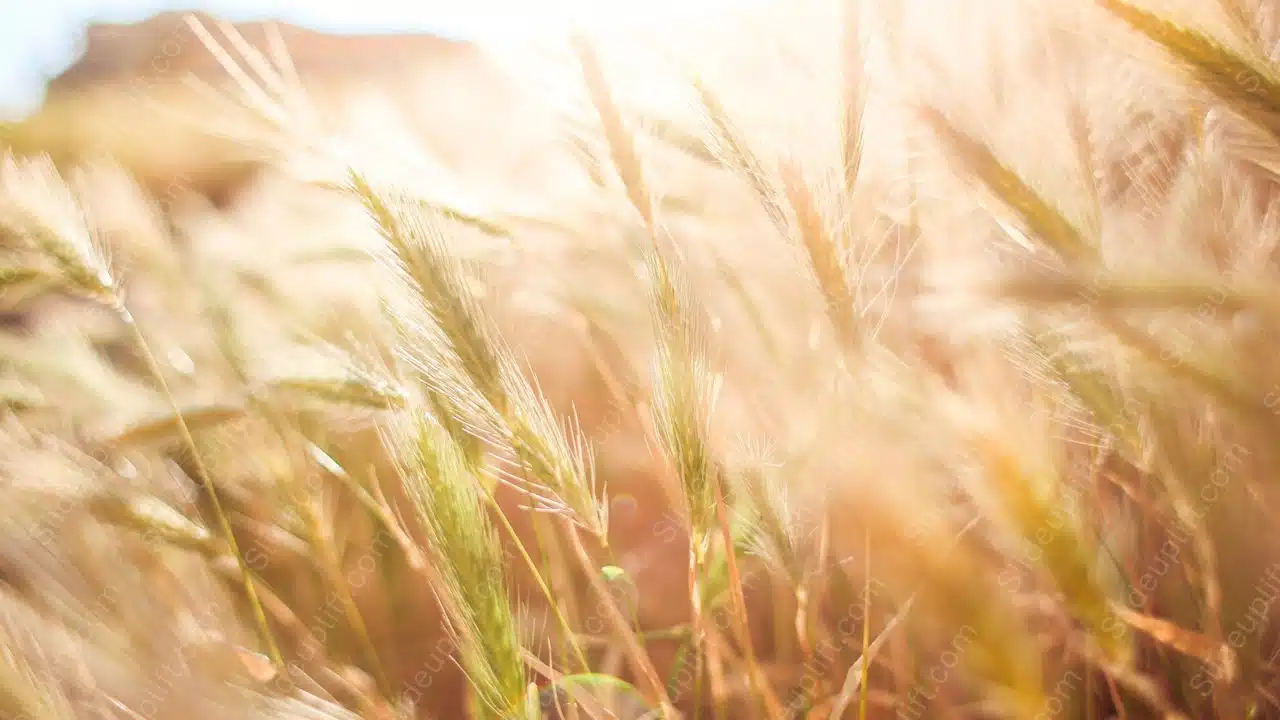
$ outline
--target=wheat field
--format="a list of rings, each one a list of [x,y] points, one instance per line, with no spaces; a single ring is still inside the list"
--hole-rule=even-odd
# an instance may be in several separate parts
[[[0,716],[7,718],[902,718],[1280,718],[1280,543],[1275,532],[1280,414],[1279,322],[1280,8],[1262,0],[787,0],[649,32],[575,34],[486,48],[518,93],[481,97],[478,82],[305,92],[282,48],[253,48],[224,24],[192,19],[192,30],[222,64],[226,82],[149,89],[148,99],[96,96],[0,131],[0,648]]]

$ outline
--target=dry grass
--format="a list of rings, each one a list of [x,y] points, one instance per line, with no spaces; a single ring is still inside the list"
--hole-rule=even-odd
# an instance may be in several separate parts
[[[230,77],[214,126],[235,117],[254,133],[207,147],[209,156],[262,165],[256,181],[218,208],[183,192],[157,193],[155,174],[208,171],[200,149],[168,170],[133,144],[87,143],[95,121],[55,119],[12,135],[0,179],[0,493],[0,715],[17,718],[123,717],[1257,718],[1280,717],[1277,497],[1280,368],[1267,326],[1280,320],[1276,262],[1280,15],[1252,0],[1153,3],[986,0],[969,4],[810,0],[718,18],[716,27],[670,28],[659,48],[582,34],[557,46],[508,48],[508,66],[526,92],[518,162],[478,137],[443,161],[398,116],[317,110],[289,87],[290,69],[212,32]],[[521,183],[460,171],[472,153],[486,168],[520,167]]]

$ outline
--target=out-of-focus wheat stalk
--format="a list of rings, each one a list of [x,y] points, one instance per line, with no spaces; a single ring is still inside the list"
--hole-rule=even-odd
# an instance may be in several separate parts
[[[841,70],[842,90],[841,104],[843,111],[841,126],[842,134],[841,138],[842,166],[846,193],[851,195],[857,187],[862,164],[867,90],[867,76],[863,35],[866,14],[863,0],[842,0]]]
[[[52,260],[69,288],[110,308],[127,328],[153,378],[168,401],[181,438],[190,454],[199,481],[209,494],[224,539],[239,563],[244,590],[251,606],[260,638],[273,664],[283,673],[284,662],[259,601],[256,584],[246,560],[240,550],[212,479],[204,465],[199,449],[149,344],[128,308],[102,251],[95,242],[92,228],[75,199],[48,159],[21,165],[7,155],[0,179],[0,192],[5,193],[3,213],[7,224],[18,225],[19,231]]]
[[[764,165],[742,134],[715,92],[703,82],[695,78],[692,82],[704,111],[715,132],[715,138],[723,146],[721,162],[745,180],[777,230],[785,236],[788,232],[788,217],[775,186]]]
[[[827,230],[824,219],[818,210],[808,187],[803,180],[797,167],[784,162],[780,171],[796,221],[797,233],[804,248],[833,325],[844,347],[851,351],[858,349],[860,338],[854,296],[845,259],[836,238]]]
[[[1280,140],[1280,81],[1272,68],[1259,59],[1245,57],[1203,33],[1183,26],[1123,0],[1097,0],[1101,7],[1166,50],[1185,70],[1192,79],[1236,112]]]
[[[1097,249],[1091,246],[1075,225],[1021,177],[999,159],[989,147],[958,128],[940,111],[932,107],[924,106],[919,109],[921,119],[942,142],[945,149],[964,171],[977,179],[1052,251],[1072,262],[1093,262],[1097,257]]]

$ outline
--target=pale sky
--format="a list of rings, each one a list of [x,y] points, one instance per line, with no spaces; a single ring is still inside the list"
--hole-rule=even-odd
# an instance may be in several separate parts
[[[45,79],[59,73],[77,57],[79,37],[88,21],[137,21],[163,10],[206,10],[232,20],[277,18],[320,30],[356,32],[392,32],[424,30],[465,37],[486,33],[525,33],[562,25],[569,19],[587,23],[603,20],[638,22],[695,7],[705,11],[710,4],[730,5],[743,0],[0,0],[0,117],[21,114],[40,102]]]

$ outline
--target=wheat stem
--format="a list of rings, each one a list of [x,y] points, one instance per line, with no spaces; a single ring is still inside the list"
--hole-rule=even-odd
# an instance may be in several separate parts
[[[561,517],[563,529],[575,558],[584,572],[594,593],[600,598],[607,620],[624,644],[624,649],[630,658],[635,669],[642,679],[652,697],[658,700],[663,718],[673,718],[677,715],[659,675],[633,630],[611,597],[580,538],[577,527],[567,518]]]
[[[749,617],[745,601],[742,579],[737,566],[736,554],[723,494],[722,483],[715,480],[716,511],[725,549],[727,567],[730,578],[730,592],[734,606],[734,615],[747,666],[748,678],[756,694],[763,704],[768,718],[775,719],[784,718],[782,705],[774,692],[757,660],[750,632]]]
[[[286,673],[286,667],[269,625],[257,592],[251,569],[237,542],[213,481],[206,468],[194,438],[185,421],[180,407],[171,391],[160,366],[141,330],[125,304],[117,299],[115,309],[118,315],[126,326],[143,359],[148,371],[155,379],[167,401],[176,419],[181,438],[189,453],[198,478],[208,495],[221,533],[238,564],[245,593],[260,639],[272,663],[280,673]]]

